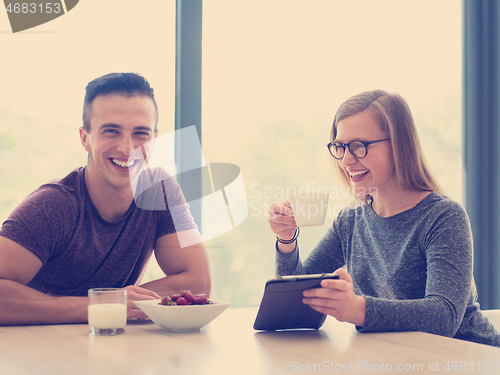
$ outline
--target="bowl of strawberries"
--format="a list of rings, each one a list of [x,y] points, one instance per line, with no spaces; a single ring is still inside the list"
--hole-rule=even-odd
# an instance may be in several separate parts
[[[194,294],[187,290],[183,290],[179,293],[161,298],[163,299],[135,301],[136,306],[143,311],[154,323],[171,332],[192,332],[200,330],[216,318],[225,310],[230,306],[229,302],[221,301],[210,299],[204,294]]]

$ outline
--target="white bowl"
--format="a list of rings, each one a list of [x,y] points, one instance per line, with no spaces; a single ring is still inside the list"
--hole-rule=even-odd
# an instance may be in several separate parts
[[[169,306],[163,305],[159,305],[162,299],[151,300],[135,301],[135,303],[152,321],[166,330],[172,332],[189,332],[198,331],[212,321],[231,305],[229,302],[219,301],[211,299],[212,304],[200,305]]]

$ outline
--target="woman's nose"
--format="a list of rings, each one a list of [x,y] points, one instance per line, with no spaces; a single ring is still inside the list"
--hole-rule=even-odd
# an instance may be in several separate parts
[[[356,163],[357,162],[357,158],[355,158],[347,148],[347,146],[344,155],[344,156],[341,160],[342,165],[345,166],[350,166]]]

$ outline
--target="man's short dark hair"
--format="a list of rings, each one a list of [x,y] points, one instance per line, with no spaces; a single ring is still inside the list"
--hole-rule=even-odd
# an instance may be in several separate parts
[[[116,94],[122,95],[127,97],[138,96],[145,96],[152,99],[156,113],[155,133],[157,130],[158,116],[159,116],[157,104],[154,95],[154,91],[147,80],[142,75],[135,73],[110,73],[95,79],[88,83],[84,100],[83,113],[83,128],[88,132],[90,132],[90,124],[92,105],[96,97],[101,95]]]

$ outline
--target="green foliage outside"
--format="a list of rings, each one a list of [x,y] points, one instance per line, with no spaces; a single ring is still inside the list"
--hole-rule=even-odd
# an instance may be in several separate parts
[[[51,180],[62,177],[74,169],[86,163],[86,154],[79,142],[78,123],[73,126],[68,126],[52,123],[43,122],[31,117],[20,116],[12,114],[5,110],[0,113],[0,222],[4,221],[16,206],[30,193],[41,185]]]

